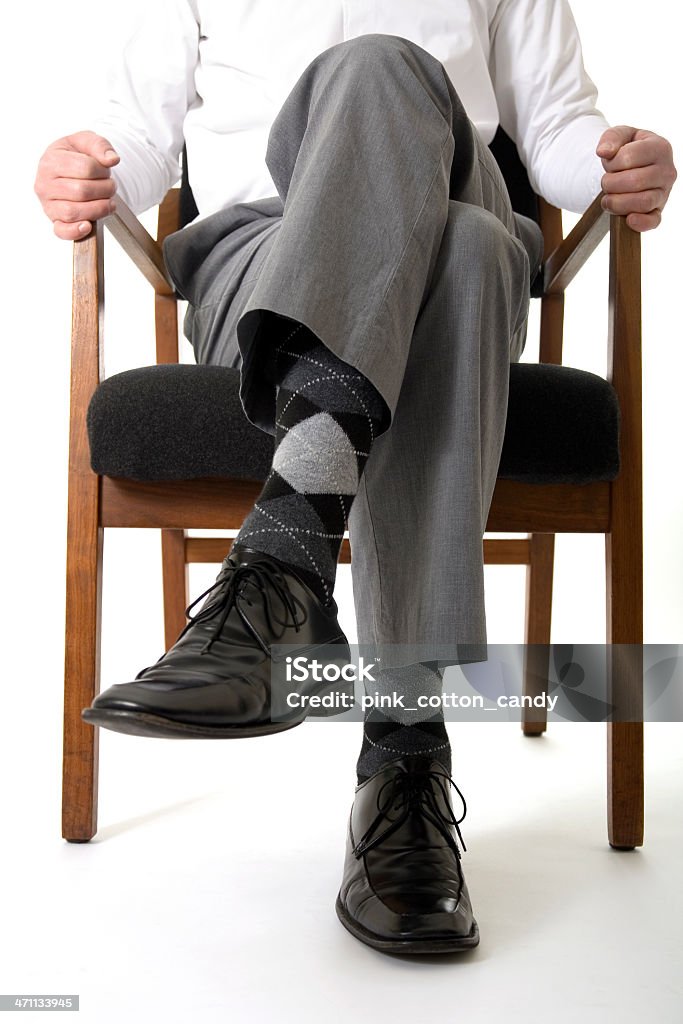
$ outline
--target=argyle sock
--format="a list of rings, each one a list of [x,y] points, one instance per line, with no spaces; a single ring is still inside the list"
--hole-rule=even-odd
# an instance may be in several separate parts
[[[332,597],[340,548],[349,513],[373,441],[388,423],[386,404],[369,380],[326,348],[305,326],[285,318],[273,317],[274,376],[276,385],[275,450],[271,471],[256,502],[234,541],[268,554],[287,564],[327,605]]]
[[[366,697],[374,696],[377,706],[369,707],[365,713],[362,745],[357,764],[357,779],[359,784],[374,775],[388,762],[402,755],[425,754],[440,762],[450,775],[451,769],[451,749],[441,707],[418,708],[417,701],[419,696],[432,697],[442,695],[443,669],[438,669],[433,661],[379,672],[372,684],[365,683]],[[403,708],[397,704],[388,706],[380,698],[393,699],[394,693],[402,698]]]

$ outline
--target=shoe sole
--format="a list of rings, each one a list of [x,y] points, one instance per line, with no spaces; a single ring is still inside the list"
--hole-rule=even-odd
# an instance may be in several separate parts
[[[271,722],[256,726],[208,726],[179,722],[146,712],[86,708],[81,713],[81,717],[90,724],[121,733],[149,737],[176,738],[212,738],[221,739],[254,737],[286,731],[302,723],[305,719],[299,719],[295,721]]]
[[[468,935],[441,939],[414,939],[404,940],[384,939],[369,931],[352,919],[338,896],[335,907],[337,915],[343,926],[355,937],[367,945],[381,952],[412,955],[439,954],[462,952],[475,947],[479,944],[479,930],[475,920]]]

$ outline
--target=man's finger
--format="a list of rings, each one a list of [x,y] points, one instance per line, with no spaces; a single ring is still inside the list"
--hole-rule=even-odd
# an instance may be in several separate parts
[[[612,159],[607,160],[603,158],[603,168],[609,172],[617,172],[650,165],[661,160],[662,152],[662,147],[659,139],[653,137],[649,139],[633,141],[624,145]]]
[[[629,214],[626,220],[628,226],[633,230],[639,232],[645,232],[657,228],[661,222],[662,218],[662,214],[660,210],[655,210],[647,214],[637,213]]]
[[[62,240],[73,241],[86,237],[90,233],[92,226],[91,222],[69,223],[55,221],[53,227],[55,235]]]
[[[111,170],[92,157],[66,148],[48,150],[42,162],[43,170],[55,178],[91,179],[111,177]]]
[[[618,215],[627,215],[633,213],[642,213],[647,214],[656,210],[661,211],[667,200],[667,196],[663,189],[654,189],[640,192],[605,196],[602,201],[602,207],[612,213]]]
[[[612,127],[606,130],[601,137],[596,150],[597,155],[603,159],[609,159],[615,156],[621,147],[633,140],[637,132],[634,127],[621,125]]]
[[[113,179],[109,177],[92,179],[78,178],[56,177],[49,182],[42,197],[44,201],[67,201],[79,203],[112,198],[116,191],[116,184]]]
[[[107,139],[90,131],[81,131],[66,137],[64,141],[68,144],[68,148],[92,157],[104,166],[111,167],[118,163],[120,159],[113,146]]]
[[[664,169],[656,163],[631,170],[605,173],[601,180],[601,186],[603,191],[608,194],[620,194],[640,192],[652,189],[668,187],[668,183]]]
[[[81,203],[74,203],[66,201],[55,201],[44,204],[45,211],[53,222],[68,223],[75,223],[96,220],[110,215],[116,207],[111,199]]]

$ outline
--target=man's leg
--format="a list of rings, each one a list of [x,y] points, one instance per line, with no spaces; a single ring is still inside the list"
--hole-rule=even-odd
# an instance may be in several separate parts
[[[482,207],[449,201],[449,215],[429,293],[417,321],[401,391],[390,431],[377,441],[350,518],[353,582],[359,643],[380,652],[382,668],[374,688],[380,693],[403,693],[406,707],[415,708],[419,697],[441,696],[443,669],[437,661],[457,662],[485,657],[484,583],[481,542],[496,478],[505,426],[510,361],[518,359],[525,341],[528,282],[526,263],[503,221]],[[363,781],[402,751],[428,754],[451,772],[451,751],[442,711],[406,713],[389,709],[367,711],[357,768],[358,780]],[[414,644],[433,664],[402,665]],[[416,558],[400,557],[411,550]]]

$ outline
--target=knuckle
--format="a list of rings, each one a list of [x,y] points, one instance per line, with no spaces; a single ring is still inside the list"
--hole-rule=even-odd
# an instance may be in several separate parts
[[[74,205],[67,201],[55,203],[56,218],[65,223],[71,223],[77,219],[78,219],[78,212]]]
[[[631,174],[632,191],[636,192],[642,192],[647,188],[646,175],[642,169],[636,169]]]
[[[667,139],[661,138],[656,141],[658,142],[657,149],[657,158],[663,162],[673,162],[673,149],[671,144]]]
[[[83,172],[84,178],[91,179],[95,178],[97,175],[97,163],[91,156],[84,156],[84,161]]]
[[[74,201],[82,202],[88,199],[88,188],[86,180],[78,179],[72,187],[72,193]]]

